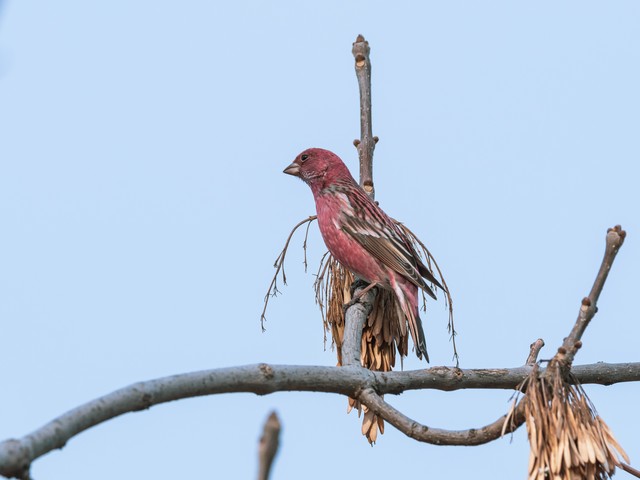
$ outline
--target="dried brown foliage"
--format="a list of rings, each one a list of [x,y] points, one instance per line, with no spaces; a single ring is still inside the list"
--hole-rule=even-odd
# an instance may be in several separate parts
[[[617,467],[625,467],[621,460],[629,461],[626,453],[618,443],[607,425],[596,412],[594,407],[583,389],[569,373],[565,373],[558,360],[553,359],[544,375],[540,375],[537,364],[522,386],[526,425],[530,443],[529,480],[542,480],[546,479],[563,480],[597,480],[611,478]]]

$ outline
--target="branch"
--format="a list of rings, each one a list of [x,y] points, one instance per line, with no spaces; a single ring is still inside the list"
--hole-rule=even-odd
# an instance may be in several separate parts
[[[352,51],[355,61],[355,69],[359,88],[360,100],[360,126],[361,136],[360,140],[353,140],[358,152],[360,167],[360,184],[367,194],[373,199],[375,195],[373,180],[373,154],[377,137],[372,137],[371,98],[371,64],[369,56],[370,50],[369,45],[362,35],[358,35],[353,45]],[[349,306],[345,312],[345,327],[342,350],[343,354],[343,365],[361,367],[361,342],[363,329],[368,316],[372,309],[376,293],[370,291],[359,301]],[[354,299],[365,287],[359,286],[362,282],[357,279],[352,286]]]
[[[618,225],[607,230],[605,253],[598,273],[588,297],[584,298],[575,324],[568,337],[565,338],[562,346],[559,350],[560,355],[566,353],[563,363],[569,369],[577,351],[581,346],[581,338],[589,323],[597,311],[597,302],[602,291],[610,270],[617,254],[625,239],[627,233]]]
[[[343,366],[356,366],[361,368],[361,345],[363,329],[368,316],[372,309],[375,298],[375,294],[373,289],[369,291],[355,303],[347,308],[345,312],[345,326],[342,347]],[[356,280],[354,283],[356,287],[353,294],[354,299],[366,286],[365,282]]]
[[[281,428],[281,424],[275,411],[272,411],[265,423],[259,445],[259,467],[258,480],[268,480],[272,464],[279,447],[279,436]]]
[[[490,424],[480,428],[473,428],[459,431],[434,428],[423,425],[411,419],[387,403],[372,389],[364,389],[358,397],[362,403],[406,435],[418,441],[438,445],[454,445],[475,446],[487,443],[501,437],[505,433],[510,433],[524,423],[524,408],[520,403],[516,408],[511,421],[504,430],[506,414]]]
[[[360,140],[354,140],[354,144],[358,151],[360,166],[360,184],[368,195],[373,199],[375,196],[375,192],[373,180],[373,154],[378,138],[372,135],[371,85],[371,65],[369,56],[370,50],[369,45],[362,35],[358,35],[357,39],[353,44],[352,52],[355,60],[355,69],[359,86],[360,100],[360,114],[361,136]]]
[[[154,405],[181,399],[221,393],[246,392],[262,395],[282,391],[308,391],[334,393],[356,398],[368,389],[381,394],[396,394],[407,390],[434,389],[448,391],[462,389],[515,389],[531,371],[528,367],[509,369],[461,369],[438,367],[422,370],[399,372],[373,372],[362,368],[306,366],[284,366],[260,364],[181,374],[137,383],[118,390],[73,409],[24,437],[0,442],[0,476],[24,478],[32,461],[53,450],[61,448],[75,435],[96,425],[123,414],[147,409]],[[594,383],[608,385],[621,382],[640,381],[640,362],[620,364],[607,364],[601,363],[574,367],[572,371],[578,381],[584,384]],[[396,425],[397,421],[391,418],[390,423]]]

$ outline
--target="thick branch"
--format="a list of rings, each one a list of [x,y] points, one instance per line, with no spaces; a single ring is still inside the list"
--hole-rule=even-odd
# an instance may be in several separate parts
[[[335,393],[356,398],[367,388],[381,394],[396,394],[407,390],[426,389],[453,390],[471,388],[515,389],[530,372],[530,368],[522,367],[511,369],[474,369],[468,370],[440,367],[423,370],[400,372],[373,372],[366,369],[353,368],[307,366],[283,366],[261,364],[255,365],[209,370],[166,377],[134,384],[111,393],[73,409],[21,439],[10,439],[0,443],[0,475],[22,478],[33,460],[55,449],[62,448],[68,440],[84,430],[125,413],[147,409],[154,405],[181,399],[214,394],[238,392],[250,392],[262,395],[282,391],[310,391]],[[572,372],[581,384],[596,383],[606,385],[621,382],[640,381],[640,362],[623,364],[597,364],[573,367]]]
[[[369,56],[370,50],[369,45],[362,35],[358,35],[357,39],[353,44],[352,52],[355,60],[355,69],[359,86],[360,100],[360,114],[361,136],[360,140],[355,140],[354,144],[357,148],[359,157],[360,167],[360,184],[370,197],[374,199],[375,193],[373,178],[373,153],[378,139],[372,135],[371,85],[371,65]]]

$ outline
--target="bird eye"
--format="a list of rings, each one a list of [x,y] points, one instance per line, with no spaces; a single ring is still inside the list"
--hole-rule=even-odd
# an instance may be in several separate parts
[[[301,156],[301,161],[303,162],[307,160],[309,156],[308,154],[304,154],[302,155]]]

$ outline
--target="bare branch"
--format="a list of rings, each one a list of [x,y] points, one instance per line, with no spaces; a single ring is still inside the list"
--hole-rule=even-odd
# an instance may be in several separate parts
[[[458,431],[435,428],[422,425],[408,417],[387,403],[372,389],[364,389],[358,397],[362,403],[406,435],[418,441],[438,445],[458,445],[473,446],[487,443],[502,436],[507,415],[502,416],[490,424],[480,428],[474,428]],[[507,434],[519,427],[524,421],[523,408],[518,405],[513,415],[513,421],[509,423],[506,429]]]
[[[640,478],[640,471],[636,469],[625,463],[621,463],[621,468],[625,471],[631,475],[635,476],[636,478]]]
[[[360,184],[367,194],[373,199],[375,196],[375,192],[373,180],[373,154],[378,138],[372,135],[371,83],[371,65],[369,56],[370,50],[369,45],[362,35],[358,35],[357,39],[353,44],[352,52],[355,60],[355,69],[359,86],[360,100],[360,114],[361,136],[360,140],[354,140],[354,144],[358,151],[360,166]]]
[[[597,302],[601,293],[614,260],[620,248],[623,244],[627,233],[618,225],[607,230],[605,253],[598,273],[588,297],[585,297],[582,302],[578,317],[568,337],[565,338],[559,353],[567,356],[562,360],[566,368],[570,368],[577,351],[581,346],[581,338],[589,323],[597,311]]]
[[[368,316],[372,309],[375,298],[375,293],[371,290],[361,297],[359,301],[348,307],[345,313],[345,324],[344,337],[342,347],[342,357],[344,366],[356,366],[361,367],[361,342],[363,329]],[[355,298],[367,285],[362,286],[362,282],[357,281],[353,284],[357,286],[353,294]]]
[[[442,367],[404,372],[373,372],[367,369],[347,367],[287,366],[260,364],[181,374],[133,384],[82,405],[60,416],[44,426],[20,439],[10,439],[0,443],[0,476],[23,478],[33,460],[55,449],[62,448],[68,440],[84,430],[123,414],[147,409],[154,405],[181,399],[207,395],[237,392],[248,392],[262,395],[282,391],[309,391],[335,393],[356,398],[367,388],[381,394],[396,394],[407,390],[436,389],[447,391],[462,389],[515,389],[527,376],[531,369],[527,367],[508,369],[476,369],[466,370]],[[601,363],[573,367],[572,372],[581,384],[596,383],[606,385],[621,382],[640,381],[640,363],[608,364]]]
[[[355,69],[359,88],[360,100],[360,140],[353,140],[358,152],[360,168],[360,184],[367,194],[373,199],[375,195],[373,179],[373,154],[375,147],[375,142],[372,135],[371,64],[369,56],[370,50],[369,44],[362,35],[358,35],[353,45],[352,52],[355,62]],[[370,292],[357,303],[350,306],[345,312],[345,328],[343,346],[343,365],[360,365],[361,341],[363,328],[368,315],[371,312],[376,293]],[[356,288],[354,292],[354,296],[363,289]],[[354,288],[358,281],[354,282]]]
[[[279,437],[281,428],[281,424],[275,411],[272,411],[264,425],[263,432],[259,444],[259,465],[258,480],[268,480],[272,464],[279,447]]]

